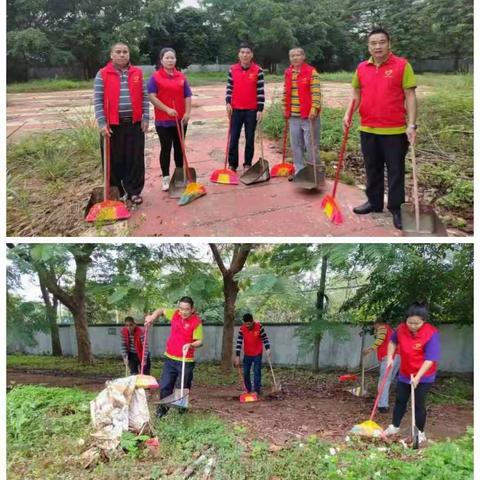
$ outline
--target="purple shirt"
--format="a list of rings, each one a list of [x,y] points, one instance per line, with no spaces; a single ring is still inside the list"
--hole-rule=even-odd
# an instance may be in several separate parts
[[[149,80],[147,87],[148,94],[158,94],[158,86],[153,75],[152,75]],[[157,121],[156,119],[155,124],[156,126],[169,127],[177,126],[175,120],[163,120]],[[192,92],[187,79],[185,79],[184,88],[184,98],[192,97]]]
[[[440,359],[440,337],[438,332],[433,334],[429,341],[425,344],[424,355],[424,360],[426,360],[438,362]],[[436,372],[431,375],[427,376],[422,376],[419,383],[434,383],[436,376]],[[410,378],[400,373],[399,374],[398,380],[404,383],[410,384]],[[397,330],[395,330],[391,337],[390,341],[396,344],[398,344]]]

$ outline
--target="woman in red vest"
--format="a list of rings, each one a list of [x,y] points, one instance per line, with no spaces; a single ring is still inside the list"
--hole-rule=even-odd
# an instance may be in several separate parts
[[[236,349],[235,366],[239,367],[240,363],[240,354],[243,342],[244,356],[244,362],[243,366],[244,376],[244,382],[246,390],[250,393],[253,391],[259,394],[261,389],[261,368],[263,347],[265,347],[266,353],[271,360],[271,353],[269,340],[263,326],[259,323],[254,321],[252,314],[246,313],[243,317],[243,325],[240,327],[237,338]],[[254,380],[253,390],[251,382],[250,371],[253,364]]]
[[[426,305],[419,303],[415,303],[407,310],[406,321],[399,326],[392,335],[388,350],[388,358],[387,365],[393,365],[393,358],[397,345],[401,361],[392,423],[385,431],[386,436],[398,434],[401,421],[405,413],[410,395],[412,381],[415,389],[415,415],[416,425],[420,431],[419,442],[426,442],[426,437],[424,431],[426,420],[426,410],[425,403],[427,394],[436,378],[437,367],[440,356],[440,339],[438,330],[427,322],[428,312]]]
[[[183,155],[176,125],[176,117],[181,121],[185,135],[191,110],[191,99],[192,93],[185,75],[175,68],[176,64],[176,52],[171,48],[163,48],[160,52],[158,57],[157,70],[150,79],[147,87],[150,101],[154,105],[156,130],[161,144],[160,163],[163,178],[162,183],[162,191],[168,191],[170,179],[170,155],[173,143],[174,151],[174,159],[176,167],[183,168]]]
[[[130,55],[128,45],[118,42],[111,47],[110,55],[111,61],[97,73],[94,83],[94,101],[95,115],[102,135],[110,137],[111,166],[110,185],[118,188],[121,195],[129,198],[133,203],[138,204],[142,203],[141,193],[144,186],[145,174],[144,153],[145,133],[148,129],[149,119],[149,106],[142,70],[130,64]]]

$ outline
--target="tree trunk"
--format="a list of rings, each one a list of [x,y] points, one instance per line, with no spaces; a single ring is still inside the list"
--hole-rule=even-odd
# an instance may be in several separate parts
[[[91,351],[91,345],[89,337],[88,324],[86,313],[85,304],[82,304],[79,308],[72,312],[74,320],[76,339],[77,342],[78,356],[79,361],[83,363],[92,363],[93,359]]]
[[[39,276],[40,280],[40,286],[46,310],[46,314],[49,325],[51,338],[52,350],[52,356],[62,356],[62,350],[59,335],[59,331],[57,321],[57,311],[58,299],[53,295],[53,303],[50,297],[48,290],[46,286]]]
[[[317,296],[316,307],[320,312],[320,316],[322,319],[324,312],[324,305],[325,293],[326,279],[327,263],[328,255],[323,255],[322,260],[321,275],[319,289],[317,292]],[[319,361],[320,345],[322,338],[322,334],[320,333],[315,336],[314,341],[314,345],[312,363],[312,368],[315,372],[319,370]]]
[[[222,342],[222,353],[221,368],[226,371],[231,370],[233,349],[234,334],[235,316],[235,305],[239,289],[237,283],[233,280],[232,276],[224,277],[224,296],[225,300],[224,307],[224,322]]]

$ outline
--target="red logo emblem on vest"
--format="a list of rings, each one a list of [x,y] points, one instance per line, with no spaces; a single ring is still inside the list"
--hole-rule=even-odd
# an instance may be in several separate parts
[[[137,83],[138,83],[140,79],[139,75],[134,75],[132,78],[132,82]]]
[[[415,343],[413,346],[413,350],[420,351],[418,350],[422,350],[422,344],[420,343]]]
[[[248,77],[249,77],[250,80],[254,80],[256,76],[256,74],[250,73]]]
[[[393,73],[393,71],[391,68],[390,70],[386,70],[385,73],[385,77],[392,77]]]

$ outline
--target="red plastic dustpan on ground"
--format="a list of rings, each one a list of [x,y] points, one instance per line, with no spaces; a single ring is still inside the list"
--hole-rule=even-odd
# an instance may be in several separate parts
[[[110,152],[110,137],[106,135],[104,137],[104,176],[103,201],[93,204],[85,218],[86,222],[111,222],[130,218],[131,214],[125,205],[122,201],[114,200],[110,200],[110,171],[111,167]]]
[[[288,119],[285,119],[285,122],[283,134],[282,159],[282,162],[271,167],[271,177],[283,177],[294,176],[295,170],[293,163],[287,162],[286,159],[286,148],[288,128]]]
[[[337,189],[340,177],[340,173],[343,166],[345,151],[349,133],[351,120],[352,121],[354,105],[353,99],[350,104],[348,115],[348,125],[345,129],[341,148],[339,154],[333,190],[331,195],[327,194],[322,200],[321,207],[327,216],[334,224],[339,225],[343,223],[343,215],[335,199]]]
[[[239,398],[241,404],[242,403],[254,402],[258,401],[258,396],[256,392],[248,392],[242,375],[241,372],[240,367],[238,367],[238,372],[244,389],[244,393],[241,394]]]
[[[221,184],[232,185],[239,185],[239,178],[235,171],[231,169],[227,168],[228,160],[228,156],[230,143],[231,125],[231,119],[229,116],[228,131],[227,144],[226,148],[225,157],[224,168],[213,171],[210,177],[210,181]]]
[[[144,369],[145,359],[148,353],[147,347],[148,343],[148,326],[145,326],[144,331],[144,345],[140,373],[137,377],[135,386],[137,388],[152,389],[156,389],[160,387],[156,379],[151,375],[144,375],[143,373]]]

